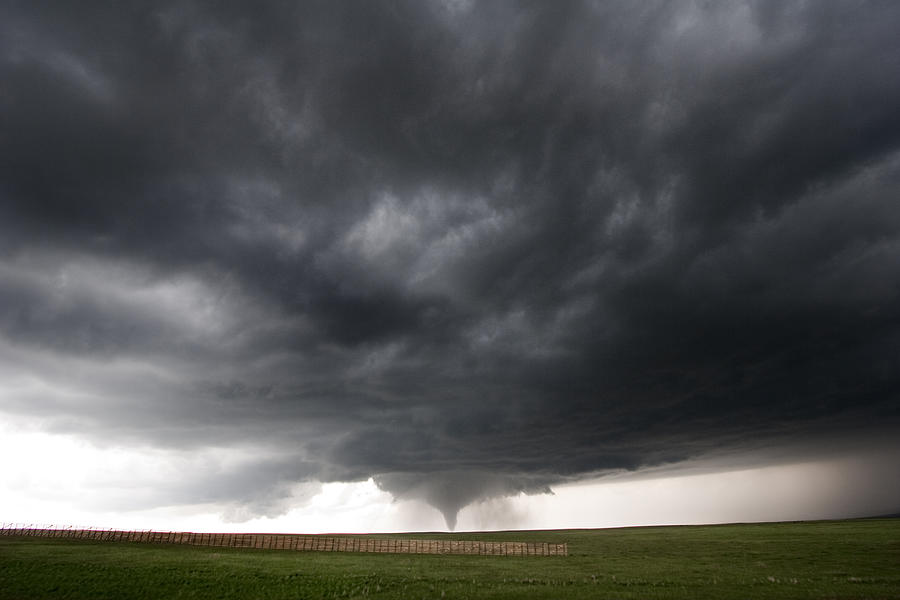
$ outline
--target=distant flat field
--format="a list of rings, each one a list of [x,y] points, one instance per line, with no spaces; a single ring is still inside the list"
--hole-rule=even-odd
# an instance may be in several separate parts
[[[63,598],[103,599],[172,598],[220,599],[383,598],[687,598],[900,598],[900,518],[824,522],[485,533],[380,535],[371,537],[509,541],[568,542],[569,557],[513,557],[303,552],[26,538],[0,538],[0,599]]]

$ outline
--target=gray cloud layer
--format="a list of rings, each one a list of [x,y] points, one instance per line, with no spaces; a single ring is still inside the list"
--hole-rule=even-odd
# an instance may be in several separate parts
[[[5,382],[0,409],[57,431],[77,431],[92,439],[176,447],[277,447],[280,457],[217,487],[239,502],[241,480],[272,491],[293,481],[375,479],[398,496],[426,498],[453,522],[457,508],[480,497],[530,491],[590,473],[653,466],[802,439],[817,443],[897,428],[900,411],[900,110],[900,6],[893,3],[608,3],[452,2],[163,4],[10,2],[0,9],[0,372]]]

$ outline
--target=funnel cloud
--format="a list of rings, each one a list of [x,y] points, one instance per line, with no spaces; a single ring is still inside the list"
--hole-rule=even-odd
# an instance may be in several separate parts
[[[471,472],[438,472],[422,476],[400,473],[382,475],[376,478],[376,485],[389,492],[397,499],[418,499],[423,500],[441,512],[447,526],[451,531],[456,528],[458,512],[466,506],[481,499],[514,496],[521,493],[530,494],[552,494],[550,487],[534,478],[523,477],[519,479],[488,472],[483,473]]]
[[[484,499],[548,492],[556,485],[609,474],[656,472],[703,460],[724,470],[810,459],[900,433],[900,53],[900,3],[773,2],[304,2],[4,3],[0,9],[0,392],[0,415],[11,427],[76,437],[102,448],[131,448],[205,457],[198,474],[134,502],[156,506],[222,503],[233,520],[279,515],[292,508],[289,490],[372,479],[397,499],[420,499],[441,512],[451,530],[461,508]],[[900,459],[895,445],[881,445],[878,460]]]

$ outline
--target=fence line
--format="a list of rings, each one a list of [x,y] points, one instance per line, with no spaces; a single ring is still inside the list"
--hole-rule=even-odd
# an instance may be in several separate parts
[[[1,523],[0,535],[77,539],[102,541],[183,544],[200,546],[326,552],[354,552],[499,556],[568,556],[567,543],[525,542],[498,542],[455,540],[380,538],[352,536],[338,536],[279,534],[240,534],[183,532],[144,530],[125,530],[47,526],[39,526],[35,524]]]

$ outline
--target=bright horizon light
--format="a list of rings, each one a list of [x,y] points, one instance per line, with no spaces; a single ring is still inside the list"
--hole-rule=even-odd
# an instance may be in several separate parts
[[[397,501],[372,481],[296,484],[291,487],[284,514],[271,517],[244,518],[237,506],[219,503],[195,503],[155,506],[153,484],[174,476],[188,461],[187,456],[154,450],[99,448],[69,436],[5,429],[0,440],[0,453],[18,458],[8,464],[0,486],[3,521],[29,524],[128,529],[181,530],[202,532],[361,533],[447,530],[441,512],[418,500]],[[493,498],[474,503],[460,510],[456,531],[590,528],[808,520],[871,516],[888,513],[899,486],[891,477],[893,466],[858,457],[694,474],[629,474],[556,485],[552,493]],[[872,489],[871,479],[883,480],[882,493],[859,498],[858,489]],[[125,509],[129,502],[146,508]]]

